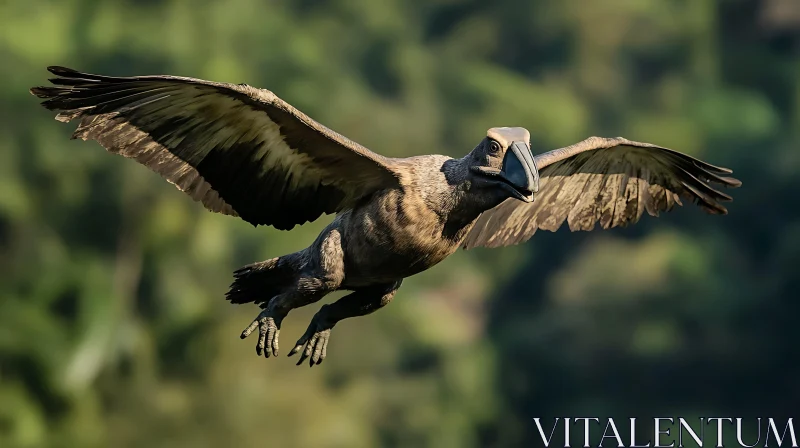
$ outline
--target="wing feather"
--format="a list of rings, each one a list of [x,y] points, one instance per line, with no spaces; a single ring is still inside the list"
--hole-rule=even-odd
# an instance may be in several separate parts
[[[227,84],[173,76],[112,77],[83,73],[61,67],[48,67],[57,77],[50,80],[55,86],[31,88],[32,94],[45,99],[42,106],[58,112],[56,119],[65,122],[80,119],[72,138],[97,141],[110,152],[134,159],[162,176],[211,211],[240,217],[254,225],[272,225],[282,230],[316,219],[322,214],[345,210],[376,191],[400,186],[393,160],[376,154],[323,126],[268,91],[244,85]]]
[[[715,166],[667,148],[620,138],[605,138],[593,137],[577,144],[538,155],[535,159],[540,171],[540,189],[533,204],[509,199],[480,216],[465,240],[464,247],[496,247],[516,244],[527,240],[539,229],[556,231],[566,220],[571,231],[591,231],[598,224],[604,229],[637,223],[645,211],[652,216],[658,216],[660,211],[671,211],[676,205],[682,205],[681,198],[694,202],[711,214],[725,214],[728,210],[720,203],[732,200],[730,196],[714,188],[715,185],[738,187],[742,182],[728,176],[732,170]]]

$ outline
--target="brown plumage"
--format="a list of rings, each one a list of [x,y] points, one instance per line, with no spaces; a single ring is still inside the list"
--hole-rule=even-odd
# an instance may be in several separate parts
[[[556,231],[566,220],[571,231],[591,231],[598,223],[604,229],[636,223],[645,211],[652,216],[658,216],[660,211],[670,211],[676,205],[682,205],[681,198],[695,202],[711,214],[727,214],[727,209],[719,202],[730,201],[732,197],[712,188],[711,183],[735,188],[741,185],[738,180],[727,176],[733,172],[729,169],[717,167],[676,151],[650,144],[631,141],[621,137],[613,138],[592,137],[577,144],[534,156],[541,178],[541,188],[535,202],[530,203],[508,200],[481,215],[466,239],[463,247],[470,248],[479,246],[494,247],[511,245],[526,241],[539,229]]]
[[[81,123],[72,138],[96,140],[110,151],[136,160],[159,174],[212,211],[237,216],[254,225],[264,224],[286,229],[350,207],[364,196],[378,189],[397,186],[397,180],[386,167],[386,159],[322,126],[268,91],[244,85],[233,85],[172,76],[149,76],[125,78],[91,75],[60,67],[49,67],[50,71],[60,77],[50,80],[59,87],[37,87],[30,90],[33,94],[48,99],[42,103],[47,109],[63,111],[55,117],[64,123],[79,117]]]
[[[80,120],[73,138],[94,139],[109,151],[133,159],[156,172],[212,211],[240,217],[251,224],[288,229],[330,212],[338,215],[307,249],[238,269],[227,297],[232,303],[257,303],[263,310],[242,334],[243,339],[258,329],[257,352],[268,357],[278,354],[278,335],[281,323],[291,309],[316,302],[330,292],[341,289],[354,291],[335,303],[323,306],[289,354],[302,351],[299,364],[308,358],[311,366],[324,360],[331,328],[340,320],[371,313],[390,302],[403,279],[434,266],[463,245],[495,247],[519,243],[530,238],[537,229],[556,230],[566,221],[572,231],[623,226],[638,220],[645,210],[652,216],[681,204],[681,198],[693,201],[712,214],[728,212],[720,203],[731,199],[711,185],[740,186],[739,181],[727,176],[732,172],[656,145],[597,137],[534,157],[530,152],[529,133],[523,128],[491,128],[484,139],[462,159],[433,155],[396,159],[383,157],[317,123],[269,91],[252,87],[170,76],[109,77],[82,73],[62,67],[50,67],[53,86],[30,89],[62,121]]]

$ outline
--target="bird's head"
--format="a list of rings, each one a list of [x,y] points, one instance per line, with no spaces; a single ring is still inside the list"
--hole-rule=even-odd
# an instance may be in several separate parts
[[[528,130],[520,127],[500,127],[488,129],[486,138],[469,154],[471,176],[476,187],[486,189],[492,189],[505,198],[512,197],[525,202],[533,202],[534,194],[539,190],[539,174],[530,147],[530,135]]]

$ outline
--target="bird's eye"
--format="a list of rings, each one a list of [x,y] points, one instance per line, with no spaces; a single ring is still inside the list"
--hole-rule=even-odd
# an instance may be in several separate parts
[[[490,146],[490,152],[494,154],[500,152],[501,148],[500,144],[499,143],[495,141],[491,141]]]

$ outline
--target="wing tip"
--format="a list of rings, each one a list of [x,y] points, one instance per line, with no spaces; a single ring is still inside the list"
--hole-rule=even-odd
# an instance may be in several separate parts
[[[68,76],[78,74],[82,74],[76,70],[67,67],[55,65],[45,67],[47,71],[58,76]]]
[[[716,174],[732,174],[733,170],[729,168],[717,166],[704,161],[697,159],[693,160],[694,165],[699,168],[714,172]]]
[[[36,86],[29,89],[29,93],[39,98],[45,99],[49,99],[57,96],[64,91],[64,87],[52,86]],[[50,78],[49,81],[54,84],[58,85],[60,80],[64,78],[69,78],[76,74],[80,75],[81,73],[71,69],[61,66],[47,66],[47,71],[60,77],[61,78]]]
[[[719,203],[709,204],[703,203],[700,204],[704,211],[710,214],[723,216],[728,214],[728,209],[720,204]]]
[[[737,188],[741,186],[742,185],[742,181],[736,178],[732,177],[720,177],[720,178],[723,182],[724,185],[731,188]]]
[[[48,98],[52,96],[49,92],[52,88],[50,87],[41,86],[37,86],[29,89],[29,91],[32,95],[37,97],[40,98]]]

